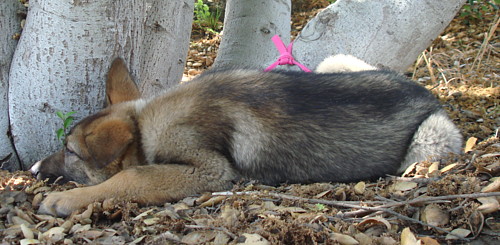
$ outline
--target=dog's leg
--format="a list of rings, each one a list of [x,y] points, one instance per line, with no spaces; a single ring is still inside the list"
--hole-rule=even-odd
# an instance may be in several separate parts
[[[445,156],[450,153],[460,153],[463,141],[463,139],[458,128],[454,125],[444,110],[440,110],[430,115],[422,124],[421,124],[416,132],[408,149],[404,162],[398,172],[404,172],[412,163],[428,160],[437,160]]]
[[[234,174],[227,161],[221,157],[207,159],[203,165],[197,167],[189,165],[172,164],[139,166],[124,170],[102,183],[97,185],[74,189],[62,192],[50,193],[42,203],[39,210],[40,213],[50,214],[60,216],[68,216],[73,212],[89,205],[94,202],[112,198],[116,200],[131,201],[136,202],[142,205],[158,205],[170,201],[178,200],[190,195],[207,191],[220,191],[231,187],[231,182],[234,178]]]

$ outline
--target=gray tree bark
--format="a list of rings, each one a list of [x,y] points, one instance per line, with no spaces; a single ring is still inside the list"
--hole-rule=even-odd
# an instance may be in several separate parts
[[[11,61],[17,42],[13,36],[21,31],[21,17],[18,13],[23,9],[23,7],[18,0],[4,0],[0,2],[0,85],[0,169],[4,169],[12,171],[20,169],[18,158],[11,140],[9,129],[8,94],[9,80],[8,81]]]
[[[324,58],[336,54],[349,54],[361,59],[372,65],[383,67],[402,72],[414,63],[420,53],[428,47],[432,42],[448,25],[466,0],[445,0],[437,1],[425,0],[421,1],[407,0],[381,0],[377,1],[339,0],[321,12],[306,25],[296,40],[294,46],[294,54],[295,58],[310,68],[316,67]]]
[[[275,35],[279,35],[284,43],[289,44],[290,38],[291,0],[253,1],[255,0],[228,0],[226,6],[223,36],[215,63],[213,67],[234,66],[243,66],[261,68],[274,62],[278,58],[279,54],[270,39]]]
[[[32,0],[23,34],[13,58],[10,79],[9,102],[11,130],[19,157],[25,168],[41,158],[53,152],[61,146],[55,136],[55,131],[62,126],[62,121],[56,116],[55,111],[67,112],[76,110],[75,119],[80,119],[102,108],[105,100],[104,89],[105,75],[112,60],[116,57],[124,57],[132,71],[139,86],[149,93],[161,83],[170,84],[176,83],[181,75],[184,62],[179,63],[179,59],[184,60],[187,52],[194,3],[190,0],[178,1],[174,4],[163,4],[165,8],[160,7],[163,1],[118,0],[99,0],[77,1],[53,0]],[[179,51],[173,59],[156,57],[154,52],[163,54],[165,47]],[[152,74],[148,76],[142,74]]]
[[[142,61],[139,67],[141,73],[138,80],[142,82],[140,86],[143,95],[148,97],[156,95],[178,83],[181,79],[186,61],[186,57],[189,46],[193,16],[194,1],[190,0],[180,1],[165,1],[157,0],[152,2],[151,6],[147,13],[145,33],[142,45]]]
[[[353,0],[338,0],[320,13],[306,25],[294,42],[293,49],[293,55],[296,60],[313,70],[319,63],[327,57],[337,54],[345,54],[352,55],[363,60],[372,65],[402,71],[408,68],[416,59],[444,29],[450,22],[466,0],[421,1],[405,0],[383,0],[375,1]],[[289,26],[290,17],[290,1],[261,1],[229,0],[227,3],[223,37],[215,66],[240,65],[264,69],[280,56],[270,38],[275,34],[279,34],[287,46],[289,42],[289,29],[280,26]],[[275,31],[265,36],[261,31],[262,27],[271,23],[281,23]],[[276,69],[289,69],[298,70],[298,67],[280,67]]]

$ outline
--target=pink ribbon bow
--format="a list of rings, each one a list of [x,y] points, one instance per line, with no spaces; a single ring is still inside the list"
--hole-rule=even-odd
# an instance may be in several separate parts
[[[304,71],[307,72],[312,72],[308,68],[298,62],[293,58],[292,53],[293,41],[287,46],[284,45],[284,44],[278,35],[272,36],[272,40],[280,53],[280,55],[277,61],[273,63],[267,68],[263,71],[267,72],[270,71],[279,65],[296,65]]]

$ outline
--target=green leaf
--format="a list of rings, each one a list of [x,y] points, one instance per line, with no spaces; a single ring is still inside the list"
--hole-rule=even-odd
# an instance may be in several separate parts
[[[62,136],[64,135],[64,129],[62,128],[58,128],[60,129],[56,130],[56,134],[58,139],[61,140],[62,140]]]
[[[64,114],[62,112],[58,111],[56,113],[57,116],[63,120],[64,120]]]
[[[64,120],[63,125],[64,129],[66,129],[70,126],[74,119],[74,118],[70,116]]]
[[[76,113],[75,111],[72,111],[67,113],[64,115],[67,117],[69,117]]]
[[[325,210],[326,206],[323,204],[318,203],[315,205],[315,209],[318,211],[322,211]]]

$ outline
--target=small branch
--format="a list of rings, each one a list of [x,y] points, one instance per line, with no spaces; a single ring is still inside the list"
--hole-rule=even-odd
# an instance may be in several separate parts
[[[365,211],[373,211],[371,212],[379,211],[387,213],[395,216],[400,219],[408,221],[432,228],[439,231],[456,237],[461,240],[470,241],[470,239],[457,236],[448,231],[444,229],[400,214],[392,210],[388,209],[388,207],[393,207],[402,206],[407,204],[438,201],[454,199],[461,198],[474,198],[492,196],[500,196],[500,192],[494,192],[490,193],[479,193],[456,195],[443,196],[437,197],[417,198],[409,201],[393,203],[376,207],[369,207],[351,204],[343,202],[321,200],[319,199],[310,199],[287,195],[275,193],[268,193],[275,197],[279,197],[285,199],[304,201],[314,203],[318,203],[336,206],[352,208],[361,209]],[[346,218],[346,214],[342,214],[335,217],[339,218]]]
[[[397,176],[393,176],[389,175],[389,176],[392,180],[405,181],[409,181],[421,184],[426,184],[437,181],[443,178],[441,177],[423,178],[402,177]]]
[[[410,205],[418,203],[424,203],[462,198],[474,198],[496,196],[500,196],[500,192],[492,192],[488,193],[479,193],[465,194],[442,196],[430,197],[426,197],[416,198],[411,200],[386,204],[375,207],[376,208],[385,208],[396,207],[406,205]],[[311,203],[317,203],[334,206],[346,208],[352,208],[370,210],[374,207],[369,207],[352,204],[352,202],[338,201],[333,201],[318,199],[312,199],[293,196],[284,194],[274,193],[268,193],[268,195],[279,198],[293,200],[310,202]],[[360,205],[365,202],[359,202]]]

